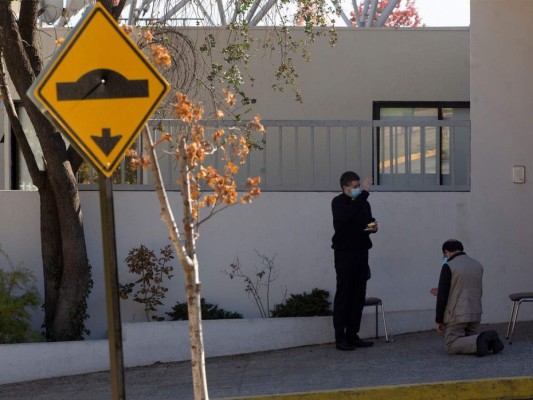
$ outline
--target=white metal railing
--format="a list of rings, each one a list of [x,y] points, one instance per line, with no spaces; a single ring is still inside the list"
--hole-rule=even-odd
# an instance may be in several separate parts
[[[263,120],[266,131],[263,137],[262,149],[251,152],[246,163],[237,176],[238,184],[244,184],[248,176],[261,176],[262,191],[339,191],[339,176],[346,170],[356,171],[362,177],[373,175],[377,191],[467,191],[470,187],[470,121],[401,119],[376,121],[346,120]],[[145,190],[153,188],[150,171],[137,170],[131,173],[124,160],[114,176],[116,190]],[[172,157],[172,148],[163,149],[164,156],[160,160],[165,182],[170,189],[176,189],[177,169]],[[151,120],[152,135],[157,136],[160,131],[152,128],[160,126],[172,135],[182,124],[176,120]],[[230,121],[207,120],[201,122],[208,132],[223,126],[232,126]],[[95,173],[85,171],[83,180],[90,183],[95,182]],[[82,189],[97,189],[95,184],[79,184]],[[215,154],[209,161],[217,165],[221,162]],[[143,146],[139,138],[136,144],[138,152]]]

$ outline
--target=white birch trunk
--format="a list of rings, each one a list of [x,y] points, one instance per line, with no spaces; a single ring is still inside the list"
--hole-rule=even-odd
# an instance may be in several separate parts
[[[162,216],[168,228],[171,239],[185,274],[189,322],[189,331],[191,346],[191,362],[194,396],[195,400],[209,400],[205,367],[205,357],[203,339],[201,313],[201,284],[199,280],[199,271],[195,248],[195,243],[189,185],[185,155],[185,138],[180,139],[178,143],[180,154],[180,175],[182,180],[181,191],[183,203],[184,227],[184,233],[185,247],[181,242],[180,232],[173,215],[163,182],[152,139],[147,124],[142,132],[145,149],[149,155],[156,192],[160,203]]]

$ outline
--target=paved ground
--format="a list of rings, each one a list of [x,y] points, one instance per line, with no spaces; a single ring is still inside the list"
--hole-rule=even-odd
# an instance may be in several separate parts
[[[533,321],[518,323],[512,345],[507,345],[502,353],[481,358],[473,356],[447,356],[443,351],[441,335],[436,332],[423,332],[395,336],[394,342],[386,343],[381,337],[372,348],[356,350],[352,352],[337,351],[332,344],[313,346],[227,357],[207,359],[207,373],[210,398],[297,392],[386,385],[518,376],[533,376]],[[60,400],[64,399],[87,400],[111,399],[111,394],[109,373],[103,372],[5,385],[0,385],[0,399]],[[128,400],[147,399],[193,399],[190,365],[187,361],[127,369],[126,374],[126,396]],[[507,325],[500,325],[483,326],[483,329],[496,329],[503,340]]]

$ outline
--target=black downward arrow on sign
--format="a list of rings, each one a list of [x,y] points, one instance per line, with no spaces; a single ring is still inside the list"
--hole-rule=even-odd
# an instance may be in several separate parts
[[[111,128],[102,128],[102,136],[91,136],[91,137],[99,148],[108,156],[112,151],[116,145],[121,139],[122,135],[111,136]]]

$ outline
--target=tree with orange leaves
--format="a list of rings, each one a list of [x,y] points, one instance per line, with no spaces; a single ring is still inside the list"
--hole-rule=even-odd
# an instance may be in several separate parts
[[[39,190],[43,265],[45,286],[45,327],[47,340],[80,340],[86,331],[84,323],[87,316],[87,300],[92,284],[86,248],[82,214],[76,178],[84,161],[72,146],[68,146],[58,131],[40,112],[27,96],[27,90],[43,68],[44,61],[38,39],[38,21],[43,19],[50,7],[41,1],[30,0],[18,2],[0,0],[0,88],[14,135],[23,155],[33,183]],[[332,44],[336,40],[335,29],[326,29],[325,23],[317,18],[306,24],[307,39],[294,41],[283,17],[280,29],[272,28],[264,42],[249,36],[249,28],[263,18],[266,7],[253,17],[260,2],[235,3],[231,26],[231,41],[221,44],[224,63],[215,63],[214,52],[218,45],[214,35],[208,34],[196,50],[194,42],[184,34],[163,26],[165,18],[151,21],[158,27],[158,43],[153,43],[153,35],[148,33],[143,37],[148,55],[157,65],[167,66],[175,59],[183,60],[182,67],[169,80],[173,86],[186,90],[196,83],[196,61],[197,51],[207,57],[212,68],[204,85],[211,94],[215,83],[231,88],[234,92],[226,91],[226,105],[234,105],[238,96],[242,107],[255,103],[255,99],[249,99],[240,88],[243,81],[242,68],[246,66],[252,43],[280,56],[280,65],[275,69],[276,89],[282,91],[284,86],[294,86],[297,76],[289,55],[301,50],[305,58],[309,59],[307,45],[323,34],[328,36]],[[180,163],[182,192],[186,217],[181,234],[185,241],[180,260],[189,279],[188,289],[199,290],[195,244],[200,224],[223,209],[236,204],[249,202],[259,194],[258,178],[250,179],[248,189],[239,197],[233,177],[239,169],[240,160],[249,150],[248,142],[233,132],[219,131],[214,137],[208,138],[199,123],[201,117],[200,106],[188,105],[188,100],[183,97],[176,100],[182,114],[189,115],[182,108],[196,110],[190,120],[184,120],[184,131],[174,139],[162,134],[163,140],[171,140],[176,149],[175,158]],[[127,3],[131,3],[129,22],[135,23],[149,1],[143,1],[142,8],[135,9],[136,2],[125,0],[94,0],[101,3],[116,20],[120,17]],[[34,128],[43,154],[34,153],[18,114],[19,110],[25,110]],[[217,172],[203,164],[207,155],[215,151],[223,152],[228,161],[224,169]],[[7,73],[20,96],[21,109],[17,110],[11,96]],[[70,0],[60,12],[60,26],[66,25],[74,10],[69,8]],[[139,165],[148,166],[151,158],[157,172],[156,158],[152,155],[134,159]],[[316,4],[314,13],[326,13],[326,0],[313,0]],[[195,398],[207,398],[207,390],[197,389],[199,379],[195,378]],[[170,53],[161,44],[174,45],[168,37],[182,39]],[[263,130],[257,117],[247,125],[249,129]],[[197,364],[203,364],[203,345],[201,358],[193,345],[193,358]],[[206,21],[212,20],[210,15],[198,7]],[[199,189],[204,185],[213,192],[206,193]],[[216,118],[222,118],[224,113],[217,109]],[[190,50],[191,58],[184,56],[184,49]],[[176,247],[182,243],[172,235]],[[300,91],[295,90],[297,100],[301,98]],[[55,43],[59,46],[63,42],[60,37]],[[155,152],[155,147],[151,144],[148,150]],[[200,304],[194,298],[190,304]],[[174,222],[172,229],[179,234]],[[160,184],[158,194],[165,188]],[[269,2],[268,7],[273,7],[275,2]]]
[[[168,228],[170,237],[185,274],[189,322],[189,333],[191,344],[191,364],[193,376],[194,399],[208,400],[208,395],[201,316],[201,284],[199,276],[199,266],[196,251],[196,241],[199,236],[199,229],[202,224],[219,212],[234,205],[250,203],[254,198],[260,195],[260,177],[249,178],[245,190],[238,192],[235,177],[250,151],[249,135],[250,131],[265,132],[257,114],[246,126],[244,131],[236,129],[226,130],[220,128],[209,135],[201,122],[204,111],[201,104],[196,104],[181,93],[177,93],[174,108],[174,116],[182,122],[181,129],[174,137],[162,131],[158,140],[154,143],[147,125],[142,133],[147,155],[141,156],[130,153],[133,167],[151,167],[155,185],[162,212],[162,217]],[[182,225],[178,226],[171,209],[158,162],[157,147],[164,142],[169,143],[172,150],[172,155],[179,167],[178,183],[181,191],[183,216]],[[218,170],[207,162],[207,156],[219,152],[224,165]],[[230,90],[224,90],[226,106],[233,106],[235,96]],[[224,114],[220,109],[216,111],[217,118],[222,118]]]

